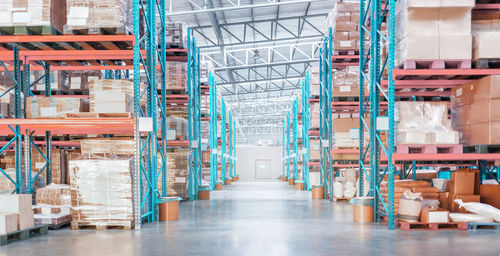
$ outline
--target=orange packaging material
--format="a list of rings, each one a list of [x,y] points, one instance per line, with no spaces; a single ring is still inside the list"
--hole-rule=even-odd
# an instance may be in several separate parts
[[[438,193],[439,197],[440,207],[444,209],[449,210],[451,209],[450,204],[450,198],[449,200],[450,193],[448,192],[440,192]]]
[[[288,185],[295,185],[295,181],[294,178],[290,178],[289,180],[288,178]]]
[[[493,206],[500,209],[500,185],[496,185],[484,184],[485,185],[480,185],[480,199],[481,203],[485,203]]]
[[[354,221],[360,223],[364,223],[373,222],[374,220],[374,208],[372,207],[360,205],[354,205],[353,208],[353,217]]]
[[[198,199],[201,200],[210,200],[210,190],[202,190],[198,191]]]
[[[225,179],[224,184],[225,185],[231,185],[232,181],[231,183],[231,179]]]
[[[411,191],[414,193],[420,192],[421,193],[438,193],[439,191],[439,189],[434,187],[412,187]]]
[[[237,178],[239,177],[232,177],[232,182],[236,182],[238,179]]]
[[[296,190],[304,190],[304,183],[296,183]]]
[[[222,183],[219,183],[215,185],[215,190],[222,190],[223,186],[222,187]]]
[[[321,186],[319,187],[313,187],[312,190],[312,199],[321,199],[325,198],[323,196],[323,187]]]
[[[175,221],[179,219],[179,203],[178,199],[173,201],[167,202],[159,204],[159,220],[162,221]]]

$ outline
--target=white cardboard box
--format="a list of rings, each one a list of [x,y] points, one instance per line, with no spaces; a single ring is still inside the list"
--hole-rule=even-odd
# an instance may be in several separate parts
[[[469,33],[468,35],[439,35],[439,58],[446,60],[446,59],[450,60],[472,59],[472,37]]]
[[[14,213],[18,214],[18,229],[21,230],[33,227],[34,225],[34,214],[32,208],[32,194],[17,194],[15,195],[0,195],[0,207],[1,211],[5,212]]]
[[[12,213],[0,213],[0,235],[2,235],[18,230],[18,214]]]

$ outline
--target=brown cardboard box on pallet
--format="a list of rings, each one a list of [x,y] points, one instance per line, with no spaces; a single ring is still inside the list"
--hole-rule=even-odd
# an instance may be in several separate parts
[[[12,1],[0,1],[0,8],[2,17],[0,24],[1,27],[12,27],[12,34],[14,34],[15,27],[22,28],[22,27],[35,26],[45,27],[46,31],[43,32],[48,33],[52,32],[51,27],[61,32],[63,31],[63,27],[66,23],[66,0],[27,0],[23,1],[16,0]],[[37,32],[41,34],[41,31]]]
[[[67,9],[67,22],[64,27],[65,33],[70,33],[74,30],[80,30],[104,28],[109,29],[117,29],[116,34],[122,34],[131,33],[133,28],[132,21],[132,0],[109,0],[105,1],[99,0],[66,0]]]
[[[474,195],[474,188],[475,176],[476,174],[472,172],[462,171],[458,171],[456,172],[452,172],[451,175],[451,179],[448,185],[449,190],[451,195]]]
[[[27,118],[64,118],[66,113],[71,113],[88,112],[88,102],[84,99],[79,98],[63,97],[28,97],[26,100],[26,112]]]
[[[484,203],[489,204],[495,207],[500,209],[500,185],[481,184],[483,185],[478,186],[480,187],[480,199],[481,203]]]

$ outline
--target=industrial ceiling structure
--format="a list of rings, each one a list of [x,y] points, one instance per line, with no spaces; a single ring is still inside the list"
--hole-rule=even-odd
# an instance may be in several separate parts
[[[283,118],[291,108],[293,101],[301,90],[301,82],[307,70],[312,66],[317,66],[326,17],[333,7],[335,0],[169,0],[167,4],[167,16],[170,21],[186,23],[193,31],[201,52],[202,60],[208,60],[214,64],[218,93],[223,98],[236,121],[238,144],[266,143],[270,145],[281,143]]]

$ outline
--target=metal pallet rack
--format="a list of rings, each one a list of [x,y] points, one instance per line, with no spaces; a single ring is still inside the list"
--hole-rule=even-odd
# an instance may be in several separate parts
[[[324,198],[329,198],[331,191],[330,187],[332,176],[332,160],[330,151],[332,148],[332,132],[333,128],[332,111],[332,75],[333,65],[332,61],[333,45],[333,37],[332,30],[330,27],[329,31],[329,35],[324,38],[322,47],[320,50],[320,58],[319,62],[320,70],[320,96],[319,100],[320,108],[320,129],[319,133],[320,151],[320,160],[321,184],[324,188]]]
[[[311,186],[309,180],[309,120],[310,116],[309,104],[310,76],[309,72],[307,72],[305,77],[302,83],[302,139],[302,165],[303,179],[305,183],[303,188],[306,190],[311,190]]]
[[[394,115],[394,106],[396,97],[426,95],[430,93],[424,89],[444,88],[448,89],[460,84],[460,81],[477,79],[489,75],[500,75],[500,69],[418,69],[408,70],[395,68],[395,0],[360,0],[360,16],[361,22],[360,39],[369,38],[370,44],[367,50],[362,43],[360,47],[360,96],[359,109],[360,127],[359,131],[360,145],[359,151],[360,155],[359,166],[360,170],[360,194],[362,194],[364,175],[369,175],[370,189],[369,194],[375,198],[374,207],[375,220],[382,216],[387,218],[389,229],[395,229],[394,196],[394,174],[399,174],[403,177],[407,176],[406,170],[397,170],[396,163],[412,163],[412,172],[418,166],[437,166],[441,165],[470,166],[477,166],[484,173],[493,173],[495,161],[500,159],[500,154],[394,154],[395,138]],[[380,193],[379,186],[386,176],[388,181],[388,199],[386,203]],[[380,136],[381,130],[377,130],[377,124],[388,123],[388,129],[383,129],[387,134],[387,144],[382,143]],[[383,43],[388,45],[387,57],[383,60],[380,55],[380,47]],[[364,127],[370,132],[370,140],[368,145],[363,145]],[[498,6],[489,6],[481,5],[482,9],[489,10],[493,9],[498,10]],[[435,96],[447,96],[440,92],[435,90],[429,94]],[[403,88],[410,88],[415,90],[409,93],[399,92]],[[365,96],[365,83],[369,88],[369,94]],[[369,150],[369,166],[365,165]],[[369,120],[364,119],[365,113],[369,113]],[[387,37],[383,32],[384,27],[388,30]],[[387,105],[387,110],[385,114],[381,111]],[[384,71],[388,73],[384,79]]]
[[[222,165],[221,166],[221,174],[222,184],[227,180],[232,180],[233,175],[235,172],[235,136],[234,127],[235,123],[232,117],[231,112],[226,110],[226,105],[223,99],[221,99],[221,148],[219,156],[220,156]]]
[[[218,144],[217,135],[217,123],[218,119],[217,110],[217,91],[215,78],[213,76],[211,72],[209,75],[209,85],[210,89],[209,93],[210,115],[210,132],[209,136],[210,136],[209,142],[210,146],[210,160],[211,190],[213,190],[218,181],[218,160],[217,153],[218,149],[217,148]]]
[[[158,197],[157,178],[163,177],[162,196],[166,196],[166,105],[170,103],[178,103],[186,101],[166,94],[165,89],[166,61],[187,61],[190,71],[188,88],[193,95],[199,94],[199,55],[193,37],[188,38],[189,49],[166,49],[165,36],[165,1],[158,2],[151,0],[140,3],[136,0],[133,4],[133,35],[8,35],[0,36],[0,42],[3,50],[0,55],[0,63],[14,82],[14,86],[8,89],[15,91],[15,118],[0,118],[0,134],[8,134],[14,136],[0,148],[1,153],[13,145],[15,152],[16,179],[6,174],[4,170],[0,170],[16,187],[15,193],[32,193],[33,180],[31,176],[31,145],[45,144],[47,148],[46,159],[47,182],[51,183],[51,145],[79,146],[75,143],[51,142],[52,134],[134,134],[136,145],[133,176],[134,212],[135,228],[141,228],[144,220],[151,222],[156,221]],[[133,70],[134,84],[134,118],[86,119],[25,119],[25,115],[22,111],[24,103],[20,95],[33,96],[31,86],[45,79],[45,96],[51,97],[50,78],[50,70],[105,70],[107,78],[127,76],[129,70]],[[192,129],[191,141],[197,139],[195,131],[199,131],[199,117],[192,117],[199,113],[199,96],[189,98],[192,112],[189,125]],[[45,71],[44,75],[32,83],[29,74],[32,70]],[[45,143],[32,141],[32,135],[45,135]],[[146,112],[141,111],[141,99],[146,100]],[[142,132],[142,122],[148,123],[150,127]],[[185,146],[185,143],[172,143],[168,146]],[[194,159],[192,168],[199,166],[199,161]],[[156,168],[158,159],[161,158],[160,171]],[[146,78],[141,80],[141,70],[145,71]],[[158,94],[157,83],[161,83],[161,94]],[[156,140],[157,135],[161,135],[160,140]],[[157,42],[158,34],[162,40]],[[146,84],[142,91],[141,84]],[[191,142],[191,150],[195,148]],[[43,169],[35,175],[40,175]],[[24,155],[24,169],[22,161]]]

